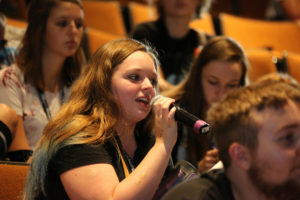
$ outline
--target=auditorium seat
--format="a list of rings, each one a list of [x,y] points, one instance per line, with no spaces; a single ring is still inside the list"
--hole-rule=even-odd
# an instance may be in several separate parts
[[[23,20],[16,19],[10,18],[6,18],[6,24],[9,25],[14,26],[20,28],[24,28],[25,30],[27,26],[27,22]]]
[[[122,36],[126,36],[126,30],[121,9],[121,6],[119,1],[108,1],[84,0],[86,1],[82,1],[83,8],[85,13],[85,19],[84,19],[86,27],[90,27],[114,34]]]
[[[300,54],[292,53],[288,53],[286,57],[287,65],[289,74],[300,83]]]
[[[274,50],[282,52],[286,50],[290,52],[300,53],[300,28],[296,22],[288,21],[274,21],[260,20],[236,16],[224,13],[221,13],[220,18],[221,31],[223,35],[232,37],[233,38],[240,42],[243,47],[247,49],[252,48],[261,48]]]
[[[253,49],[251,50],[245,50],[245,53],[250,65],[248,71],[248,76],[250,83],[256,80],[262,76],[271,73],[277,72],[277,70],[276,66],[272,60],[276,57],[281,57],[281,52],[272,51],[261,49]]]
[[[128,5],[129,12],[131,25],[132,28],[136,26],[138,24],[144,22],[151,21],[157,19],[158,16],[157,15],[155,7],[147,4],[140,3],[134,2],[129,2]]]
[[[214,26],[212,16],[208,13],[204,13],[202,17],[201,18],[193,19],[190,23],[190,27],[194,29],[199,32],[204,32],[211,35],[215,35],[216,33],[214,29]]]
[[[0,199],[3,200],[22,200],[25,185],[28,171],[29,171],[29,164],[25,163],[10,162],[6,161],[1,161],[0,164]]]
[[[89,50],[90,55],[91,55],[102,45],[109,41],[121,38],[123,37],[121,36],[109,33],[99,30],[92,28],[86,28],[86,31],[88,39]]]

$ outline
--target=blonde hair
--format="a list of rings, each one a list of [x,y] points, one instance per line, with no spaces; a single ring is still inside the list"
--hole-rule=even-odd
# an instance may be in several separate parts
[[[54,156],[58,149],[68,145],[86,143],[100,145],[110,138],[114,137],[115,133],[114,127],[119,115],[118,107],[111,91],[111,80],[113,69],[123,62],[128,56],[137,51],[142,51],[147,53],[152,57],[156,67],[159,65],[154,51],[149,47],[135,40],[129,38],[112,41],[107,43],[97,50],[90,60],[87,66],[72,87],[70,98],[62,108],[55,118],[45,127],[40,143],[34,153],[31,165],[31,170],[26,184],[25,199],[32,199],[41,192],[45,194],[45,180],[47,172],[47,167],[50,159]],[[137,128],[142,129],[143,134],[150,134],[152,130],[152,119],[150,113],[147,118],[137,124]]]

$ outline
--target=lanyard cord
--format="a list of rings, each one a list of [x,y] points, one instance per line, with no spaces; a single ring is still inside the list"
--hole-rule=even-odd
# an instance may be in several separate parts
[[[121,142],[118,136],[115,137],[115,142],[117,150],[122,162],[123,170],[124,168],[125,177],[127,177],[130,173],[131,172],[134,170],[134,167],[131,161],[131,160],[127,154],[124,150],[122,146]],[[130,169],[128,169],[127,164],[130,166]],[[126,160],[127,162],[124,161]]]
[[[44,112],[48,120],[49,121],[50,121],[52,117],[51,114],[48,103],[45,96],[44,91],[42,90],[38,87],[36,88],[39,98],[39,99],[42,105],[43,109]],[[64,102],[64,91],[62,88],[60,91],[60,104],[62,105]]]
[[[121,159],[122,164],[124,172],[125,177],[126,179],[129,175],[130,174],[127,166],[124,159],[119,147],[118,143],[116,141],[116,147],[119,155]]]

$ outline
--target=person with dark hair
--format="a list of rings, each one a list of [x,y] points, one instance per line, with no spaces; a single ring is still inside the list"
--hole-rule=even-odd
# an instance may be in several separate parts
[[[56,114],[63,102],[68,99],[70,87],[80,74],[85,60],[83,53],[80,46],[83,33],[83,10],[80,0],[31,0],[28,9],[28,24],[26,32],[22,42],[22,45],[16,60],[16,64],[8,68],[4,69],[0,72],[0,93],[1,91],[0,102],[6,104],[15,110],[19,118],[18,123],[19,128],[16,139],[11,147],[11,151],[27,149],[35,150],[34,149],[40,138],[44,127],[52,117]]]
[[[172,98],[160,98],[151,106],[151,100],[156,94],[158,71],[159,64],[153,50],[147,46],[132,39],[126,38],[108,42],[99,48],[90,59],[88,64],[79,78],[73,85],[69,101],[65,103],[58,114],[45,127],[42,138],[33,156],[25,191],[25,199],[130,199],[152,199],[161,181],[169,162],[170,155],[177,138],[177,124],[174,118],[175,108],[169,110],[170,105],[175,102]]]
[[[15,112],[5,104],[0,104],[0,160],[3,159],[9,148],[15,136],[17,121],[17,116]]]
[[[162,79],[160,86],[161,89],[168,89],[171,84],[178,84],[190,70],[190,66],[194,59],[194,54],[199,45],[203,45],[211,36],[201,32],[201,34],[190,28],[189,24],[195,14],[199,15],[203,12],[207,11],[211,4],[211,0],[186,0],[182,1],[172,0],[160,0],[156,1],[159,18],[155,21],[148,22],[137,25],[132,31],[131,36],[136,39],[142,41],[147,41],[156,48],[159,54],[159,58],[161,65],[160,75]]]
[[[246,75],[248,64],[246,57],[242,48],[234,39],[223,36],[216,36],[208,41],[195,61],[190,72],[180,84],[169,90],[162,92],[162,94],[175,99],[177,104],[189,112],[201,119],[206,121],[207,110],[222,99],[225,94],[232,90],[245,85],[246,83]],[[218,159],[217,149],[211,146],[211,136],[200,136],[195,134],[192,128],[186,128],[181,126],[179,129],[179,134],[176,146],[175,146],[172,154],[174,162],[181,159],[186,160],[197,166],[200,172],[203,172],[207,170],[217,163]]]
[[[300,196],[300,91],[299,85],[288,80],[282,77],[278,79],[273,76],[269,78],[240,89],[231,92],[215,107],[209,110],[208,115],[208,119],[212,126],[212,132],[216,141],[216,145],[219,150],[219,156],[225,168],[213,170],[197,178],[178,186],[172,190],[165,196],[164,200],[172,200],[187,199],[192,200],[211,199],[218,200],[247,199],[298,200]]]

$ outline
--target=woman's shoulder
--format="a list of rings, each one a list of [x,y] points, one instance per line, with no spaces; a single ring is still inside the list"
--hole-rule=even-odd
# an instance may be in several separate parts
[[[94,145],[92,144],[73,144],[65,146],[59,149],[52,158],[50,164],[50,166],[55,166],[55,168],[59,173],[59,174],[64,172],[70,169],[82,166],[93,164],[102,163],[106,163],[111,164],[112,162],[112,147],[110,143],[109,142],[107,143]]]
[[[73,144],[67,145],[61,148],[57,151],[56,156],[61,157],[59,156],[65,155],[69,155],[69,153],[73,152],[70,156],[84,155],[89,156],[95,156],[108,153],[112,147],[112,146],[111,142],[108,141],[103,144],[87,144],[89,143]]]

